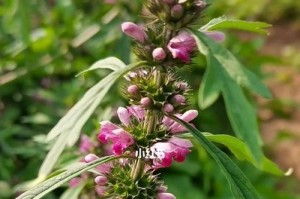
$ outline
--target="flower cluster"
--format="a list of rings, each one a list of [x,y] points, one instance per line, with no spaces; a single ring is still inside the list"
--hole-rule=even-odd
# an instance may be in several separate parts
[[[203,0],[146,0],[143,13],[147,26],[140,25],[130,22],[124,22],[121,26],[122,32],[134,40],[133,51],[139,59],[147,62],[143,67],[126,75],[127,84],[122,92],[129,102],[130,106],[117,108],[117,113],[120,123],[116,124],[110,121],[100,121],[101,130],[98,136],[98,141],[109,148],[113,155],[121,157],[120,159],[96,167],[95,171],[97,175],[95,179],[97,194],[104,197],[121,198],[148,198],[171,199],[176,197],[172,194],[167,192],[167,189],[154,173],[157,173],[160,168],[170,167],[174,161],[183,162],[193,146],[189,140],[181,138],[180,134],[186,132],[185,127],[170,119],[169,115],[175,116],[188,123],[195,119],[199,113],[195,110],[188,110],[189,102],[189,87],[187,83],[181,80],[175,75],[177,67],[182,67],[191,62],[191,58],[196,54],[196,42],[194,38],[185,28],[197,20],[207,5]],[[220,42],[224,40],[224,34],[220,32],[204,32],[210,37]],[[147,151],[164,153],[160,155],[146,155],[146,158],[136,157],[137,151]],[[89,141],[83,137],[80,147],[82,152],[88,152]],[[88,163],[99,158],[94,154],[89,154],[83,160]]]

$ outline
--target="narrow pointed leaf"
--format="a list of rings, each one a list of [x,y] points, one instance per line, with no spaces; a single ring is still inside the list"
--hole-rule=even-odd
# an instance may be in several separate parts
[[[92,162],[82,165],[78,166],[78,167],[71,170],[68,170],[52,178],[51,178],[40,184],[25,192],[15,199],[37,199],[41,198],[47,194],[48,193],[62,185],[70,180],[75,177],[86,171],[90,170],[98,165],[111,161],[118,158],[121,158],[121,156],[117,157],[113,156],[107,156],[98,159]]]
[[[186,122],[174,116],[167,116],[169,117],[183,126],[197,139],[202,146],[213,158],[223,171],[229,183],[234,197],[240,199],[257,199],[259,198],[257,194],[250,181],[240,169],[228,156],[212,143],[206,139],[204,135],[197,129]]]
[[[63,151],[66,146],[71,146],[76,143],[76,142],[80,136],[80,133],[83,126],[89,118],[100,103],[111,87],[118,79],[128,72],[144,64],[146,62],[140,62],[124,66],[119,66],[121,68],[111,73],[87,91],[83,97],[69,110],[65,116],[63,116],[47,135],[47,141],[53,140],[54,138],[63,136],[64,140],[57,139],[45,158],[39,171],[39,176],[45,177],[51,172],[55,165],[60,155]]]

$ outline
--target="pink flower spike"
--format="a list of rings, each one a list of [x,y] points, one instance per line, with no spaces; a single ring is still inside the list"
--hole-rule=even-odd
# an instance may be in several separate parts
[[[124,22],[123,24],[122,22],[121,28],[122,26],[122,31],[127,35],[132,38],[140,42],[140,43],[144,43],[144,41],[147,37],[147,36],[143,29],[137,25],[131,22]]]
[[[107,177],[103,176],[98,176],[94,179],[96,184],[99,185],[103,185],[107,184],[108,180]]]
[[[101,123],[100,121],[101,128],[105,128],[111,131],[120,128],[118,126],[114,124],[109,121],[102,121]]]
[[[225,39],[225,34],[223,32],[217,31],[204,31],[205,34],[209,37],[217,42],[223,42]]]
[[[160,199],[176,199],[176,198],[173,194],[164,192],[162,193],[158,193],[157,198]]]
[[[117,111],[118,116],[121,122],[126,126],[128,126],[130,123],[130,115],[127,109],[123,107],[119,107]]]

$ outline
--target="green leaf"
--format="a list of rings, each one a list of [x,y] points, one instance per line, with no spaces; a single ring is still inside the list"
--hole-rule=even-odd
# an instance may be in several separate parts
[[[241,160],[245,160],[252,164],[259,169],[264,171],[275,175],[282,176],[284,175],[283,171],[273,162],[266,157],[264,155],[263,160],[263,164],[261,165],[257,164],[253,156],[250,152],[249,148],[244,142],[237,138],[229,135],[223,134],[216,134],[206,133],[206,132],[202,134],[210,141],[218,143],[223,145],[227,147],[233,154],[237,159]],[[185,134],[184,134],[180,137],[187,138],[192,138],[193,136],[189,133]]]
[[[126,64],[125,64],[120,60],[114,57],[109,57],[98,61],[92,65],[89,69],[84,70],[75,76],[79,76],[87,72],[98,69],[110,69],[114,71],[121,70],[121,69],[126,67]]]
[[[253,22],[238,20],[228,19],[227,17],[223,16],[222,17],[216,18],[212,20],[205,25],[200,28],[201,31],[209,31],[227,29],[235,29],[247,31],[254,32],[262,34],[266,34],[269,32],[265,29],[271,27],[271,25],[266,23],[260,22]]]
[[[248,179],[243,173],[228,156],[212,143],[206,139],[204,135],[197,129],[186,122],[174,116],[167,116],[169,117],[183,126],[197,139],[202,146],[213,158],[223,171],[230,185],[233,194],[235,198],[242,199],[257,199],[259,198],[256,192],[251,183]]]
[[[80,174],[93,168],[98,165],[114,160],[118,158],[122,158],[122,156],[117,157],[113,156],[107,156],[98,159],[92,162],[88,163],[87,164],[78,166],[78,167],[71,170],[66,171],[54,177],[49,179],[42,183],[36,186],[20,195],[17,199],[37,199],[41,198],[47,194],[48,193],[62,185]]]
[[[200,51],[207,57],[208,68],[200,87],[199,96],[199,104],[200,108],[205,108],[212,104],[220,93],[221,92],[224,98],[226,108],[228,116],[234,131],[237,136],[247,143],[255,159],[258,163],[262,164],[263,153],[260,146],[261,142],[259,134],[258,125],[256,119],[256,114],[253,106],[248,100],[243,92],[241,85],[266,97],[270,97],[271,95],[267,88],[259,80],[255,75],[242,66],[232,54],[222,46],[209,38],[205,34],[195,30],[192,30],[195,36],[196,41]]]
[[[50,173],[58,159],[60,155],[66,146],[71,146],[76,143],[80,135],[81,130],[83,126],[100,103],[111,87],[118,79],[131,70],[145,63],[143,62],[139,62],[126,66],[120,65],[118,70],[111,73],[94,86],[88,90],[82,98],[69,110],[65,116],[63,116],[47,135],[47,141],[52,140],[58,136],[59,136],[55,143],[46,156],[39,171],[39,177],[41,176],[45,177]],[[108,64],[107,59],[106,59],[105,63]],[[118,63],[115,61],[112,65]],[[116,58],[112,59],[116,60]],[[116,68],[117,66],[113,66]],[[121,63],[121,61],[118,62]]]

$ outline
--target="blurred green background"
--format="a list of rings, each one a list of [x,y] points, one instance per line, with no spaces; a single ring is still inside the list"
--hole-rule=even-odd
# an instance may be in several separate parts
[[[0,0],[0,198],[14,198],[16,193],[16,185],[35,178],[49,147],[44,140],[44,136],[66,112],[84,93],[87,89],[105,76],[106,72],[99,72],[82,77],[75,78],[76,74],[85,69],[97,60],[110,56],[116,56],[128,64],[132,58],[130,51],[130,40],[120,32],[120,24],[124,21],[138,21],[142,1],[118,0],[111,4],[104,0]],[[241,32],[228,32],[225,44],[245,65],[265,79],[275,96],[273,100],[257,99],[258,114],[263,137],[266,143],[264,148],[267,156],[278,162],[283,170],[294,167],[294,173],[289,177],[277,177],[262,173],[246,163],[236,161],[253,183],[263,198],[286,199],[300,198],[300,147],[300,126],[299,122],[300,116],[299,104],[300,100],[300,58],[300,1],[288,0],[255,0],[251,1],[237,0],[213,0],[203,16],[203,24],[215,17],[225,15],[236,19],[259,20],[273,24],[269,36],[265,37]],[[224,177],[210,157],[201,149],[192,153],[184,164],[175,165],[170,169],[164,170],[162,175],[170,189],[179,199],[207,198],[224,199],[231,198],[229,188]],[[197,125],[201,130],[216,133],[232,133],[225,111],[223,102],[220,98],[215,105],[201,112]],[[90,135],[97,131],[99,117],[111,106],[125,105],[126,103],[119,90],[121,83],[114,85],[104,101],[83,129],[83,133]],[[196,90],[192,98],[195,108],[198,87],[205,69],[203,66],[192,66],[183,75]],[[60,188],[46,197],[57,199],[64,189]],[[67,153],[75,153],[76,147],[68,149]]]

